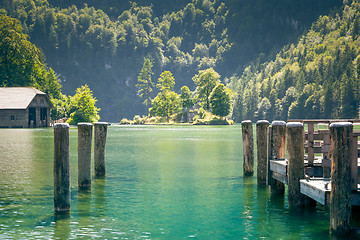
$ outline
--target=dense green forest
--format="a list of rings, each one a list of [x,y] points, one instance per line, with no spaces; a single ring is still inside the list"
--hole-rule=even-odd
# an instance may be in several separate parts
[[[28,35],[24,34],[19,20],[12,18],[0,13],[0,87],[34,87],[46,93],[49,97],[54,107],[51,111],[51,117],[53,121],[64,117],[69,118],[68,121],[71,124],[76,124],[79,122],[95,122],[100,118],[98,114],[99,109],[95,105],[97,100],[93,97],[92,92],[87,85],[77,88],[75,96],[66,96],[61,93],[61,86],[55,73],[46,63],[42,51],[33,44],[28,41]]]
[[[42,51],[28,40],[28,36],[22,32],[22,28],[18,20],[0,14],[0,86],[5,87],[32,86],[48,94],[51,99],[56,99],[60,97],[61,93],[61,86],[59,83],[54,71],[46,65]]]
[[[304,35],[300,37],[297,43],[291,44],[282,49],[273,60],[263,63],[256,61],[245,69],[240,77],[234,76],[229,79],[229,86],[236,94],[234,101],[232,117],[236,120],[265,118],[271,120],[275,119],[328,118],[359,118],[360,90],[360,1],[345,1],[343,11],[332,15],[321,16]]]
[[[30,41],[42,49],[48,64],[57,74],[65,94],[73,93],[75,89],[85,84],[89,85],[98,100],[97,104],[101,109],[100,114],[105,121],[117,121],[123,117],[131,117],[136,114],[147,114],[147,108],[141,104],[143,100],[137,96],[137,78],[146,57],[152,60],[153,66],[153,78],[157,80],[162,72],[170,71],[176,80],[175,89],[178,93],[182,86],[187,85],[193,91],[196,87],[192,79],[200,70],[214,68],[221,76],[222,80],[226,79],[235,94],[236,100],[233,111],[233,117],[237,120],[260,117],[262,113],[257,110],[264,98],[268,98],[269,102],[273,101],[265,92],[261,92],[262,77],[273,83],[275,74],[281,70],[282,64],[268,74],[265,70],[267,64],[260,64],[271,59],[283,46],[296,41],[301,34],[322,14],[336,14],[342,5],[342,0],[308,0],[300,1],[278,0],[200,0],[184,1],[176,0],[162,1],[158,0],[150,1],[141,0],[133,1],[99,0],[76,1],[54,0],[2,0],[0,4],[6,14],[20,20],[24,33],[30,36]],[[247,97],[251,83],[255,83],[257,97]],[[278,89],[275,102],[282,100],[285,95]],[[288,116],[283,105],[282,115],[269,115],[283,118]],[[260,55],[258,61],[250,67],[244,68]],[[299,68],[305,70],[303,75],[308,73],[307,64]],[[346,21],[340,14],[339,21]],[[278,57],[288,51],[282,50]],[[151,99],[159,93],[154,91]],[[279,112],[273,105],[269,108]],[[303,86],[311,82],[306,79]],[[299,85],[296,91],[302,91]],[[297,44],[292,47],[297,50]],[[296,74],[291,67],[291,73]],[[246,112],[241,109],[247,108]]]

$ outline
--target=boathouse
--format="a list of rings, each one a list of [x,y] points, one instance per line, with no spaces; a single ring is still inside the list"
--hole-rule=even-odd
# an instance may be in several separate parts
[[[0,87],[0,128],[25,128],[46,127],[50,126],[50,109],[52,106],[51,102],[46,94],[32,87]]]

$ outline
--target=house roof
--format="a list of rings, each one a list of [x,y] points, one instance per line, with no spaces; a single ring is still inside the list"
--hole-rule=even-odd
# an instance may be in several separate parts
[[[29,105],[36,95],[47,95],[45,93],[38,90],[32,87],[0,87],[0,109],[26,109]]]

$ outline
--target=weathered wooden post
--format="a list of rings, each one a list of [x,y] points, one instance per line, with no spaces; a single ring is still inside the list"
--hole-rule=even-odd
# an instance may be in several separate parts
[[[358,136],[355,134],[354,133],[352,138],[351,155],[351,163],[352,181],[352,191],[357,191],[358,187],[357,188],[358,182]]]
[[[92,135],[93,125],[90,123],[78,123],[78,184],[79,190],[87,190],[91,188],[91,155]]]
[[[241,126],[242,124],[242,129],[243,149],[243,168],[244,174],[245,176],[249,176],[253,175],[254,161],[254,147],[252,122],[249,120],[245,120],[247,121],[242,121]]]
[[[322,158],[323,174],[323,178],[329,179],[331,175],[331,161],[329,157],[329,152],[327,152],[322,154]],[[324,147],[329,147],[330,145],[330,136],[329,134],[325,134],[323,137],[323,143]]]
[[[290,122],[292,123],[287,123],[286,128],[287,126],[287,132],[286,136],[287,140],[287,148],[288,170],[288,201],[290,207],[296,207],[304,205],[304,196],[300,192],[300,179],[304,179],[304,128],[302,123],[298,122]]]
[[[269,160],[284,160],[285,158],[285,149],[286,127],[286,123],[283,121],[274,121],[270,124],[272,125],[271,129],[272,133],[271,132],[270,148],[271,146],[270,152],[270,156],[271,156]],[[271,192],[283,194],[285,190],[285,188],[284,184],[272,178],[272,174],[270,171],[270,177],[268,181],[271,187]]]
[[[267,120],[258,120],[256,124],[256,129],[257,149],[257,183],[260,184],[266,184],[267,170],[267,151],[268,139],[267,139],[269,123]]]
[[[266,181],[266,185],[267,185],[271,186],[272,182],[272,173],[270,169],[270,161],[272,157],[272,148],[271,144],[272,134],[272,127],[270,126],[268,127],[267,138],[267,158]]]
[[[94,126],[95,131],[94,136],[94,155],[95,175],[96,177],[100,177],[105,176],[106,172],[105,163],[105,146],[106,142],[107,130],[108,123],[104,122],[96,122]]]
[[[330,232],[337,234],[347,234],[351,229],[350,223],[352,207],[351,206],[351,144],[352,140],[353,124],[349,122],[341,122],[339,123],[332,123],[329,128],[330,132],[331,145],[330,146],[330,158],[332,162],[331,177],[330,209]]]
[[[314,123],[310,122],[308,124],[308,164],[309,166],[313,166],[314,158],[314,127]]]
[[[54,209],[55,213],[70,213],[70,192],[69,157],[69,124],[65,123],[58,123],[54,125],[54,168],[53,172],[54,176]]]

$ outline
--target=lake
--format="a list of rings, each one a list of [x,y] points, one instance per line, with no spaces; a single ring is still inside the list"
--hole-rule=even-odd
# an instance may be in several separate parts
[[[254,177],[244,177],[242,167],[242,148],[241,125],[232,126],[109,126],[106,150],[106,159],[107,175],[102,179],[92,179],[92,192],[79,193],[77,186],[77,128],[70,128],[70,156],[71,212],[69,217],[54,216],[53,209],[53,129],[0,129],[0,239],[186,239],[330,239],[329,230],[329,210],[319,204],[316,208],[301,210],[289,210],[286,197],[271,196],[269,189],[256,184],[256,168]]]

